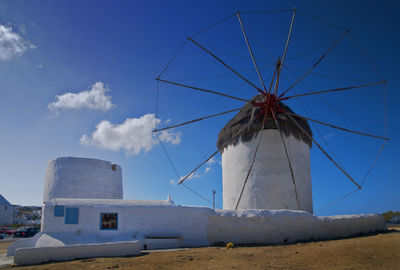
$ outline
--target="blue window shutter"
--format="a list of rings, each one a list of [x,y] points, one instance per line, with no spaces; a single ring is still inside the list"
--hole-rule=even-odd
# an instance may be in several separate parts
[[[79,208],[67,207],[66,206],[65,213],[65,224],[78,224],[79,218]]]
[[[54,208],[54,216],[59,217],[63,217],[64,215],[64,206],[58,205],[57,204]]]

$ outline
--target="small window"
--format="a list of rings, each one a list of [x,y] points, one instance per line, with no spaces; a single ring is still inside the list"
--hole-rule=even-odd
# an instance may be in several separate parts
[[[65,210],[65,224],[78,224],[79,218],[79,208],[66,207]]]
[[[103,230],[117,230],[118,228],[118,214],[116,213],[101,213],[100,216],[100,229]]]
[[[63,217],[64,215],[64,206],[58,205],[57,204],[54,208],[54,216],[59,217]]]
[[[117,170],[117,165],[116,164],[112,164],[112,170],[115,171]]]

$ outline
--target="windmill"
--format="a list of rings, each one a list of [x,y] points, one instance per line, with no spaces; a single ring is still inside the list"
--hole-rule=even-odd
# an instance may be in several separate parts
[[[383,141],[374,161],[366,175],[367,176],[389,138],[372,133],[346,128],[310,117],[296,113],[285,103],[290,100],[308,96],[318,96],[330,93],[337,93],[367,87],[383,85],[387,82],[383,79],[321,90],[296,93],[296,87],[304,84],[305,78],[313,73],[331,51],[349,34],[349,30],[337,26],[323,20],[307,14],[294,8],[293,10],[271,10],[252,12],[237,12],[210,26],[190,37],[183,43],[174,56],[157,78],[158,88],[160,83],[218,96],[246,103],[241,107],[160,128],[156,127],[154,133],[191,124],[230,113],[238,112],[219,133],[216,151],[183,177],[179,176],[171,159],[166,151],[167,156],[179,178],[179,183],[190,189],[184,183],[200,168],[220,152],[222,154],[223,188],[223,209],[285,209],[304,210],[313,213],[310,166],[310,156],[309,152],[312,145],[319,149],[334,166],[354,185],[355,189],[341,198],[348,196],[361,189],[366,177],[360,182],[350,175],[341,163],[314,138],[309,123],[311,122],[337,130],[368,137]],[[253,97],[249,99],[236,96],[230,94],[176,81],[164,79],[163,75],[181,51],[188,43],[202,51],[239,79],[246,85],[254,91]],[[305,71],[286,87],[282,87],[282,75],[297,13],[314,20],[338,29],[341,33],[313,62]],[[280,55],[274,60],[272,77],[267,81],[263,76],[258,64],[241,15],[248,15],[272,12],[291,12],[291,19],[284,47]],[[254,69],[260,84],[253,83],[250,79],[198,41],[195,37],[236,16]]]

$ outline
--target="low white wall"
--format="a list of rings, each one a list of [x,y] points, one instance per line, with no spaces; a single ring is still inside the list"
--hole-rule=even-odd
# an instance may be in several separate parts
[[[363,234],[378,231],[387,230],[386,223],[382,215],[371,214],[367,215],[359,214],[361,215],[343,215],[322,217],[318,217],[321,224],[320,238],[327,239],[346,237],[355,235],[359,234]]]
[[[287,243],[307,240],[328,239],[351,236],[361,233],[367,233],[386,229],[384,218],[379,215],[354,215],[323,217],[314,216],[308,212],[284,210],[217,210],[215,214],[209,216],[208,237],[211,244],[221,242],[231,242],[241,244],[254,244]]]
[[[166,201],[134,201],[112,200],[66,199],[50,200],[44,207],[42,232],[31,238],[18,241],[8,248],[8,255],[19,254],[15,263],[37,263],[48,260],[74,259],[79,254],[79,258],[97,256],[111,256],[112,253],[104,253],[103,244],[138,240],[139,249],[150,249],[206,246],[221,242],[232,242],[238,244],[256,244],[289,243],[300,241],[329,239],[352,236],[386,229],[384,218],[380,215],[352,215],[321,217],[315,216],[305,211],[283,210],[214,210],[202,207],[191,207],[174,205]],[[79,224],[64,224],[64,217],[54,217],[54,209],[55,204],[71,207],[79,207]],[[102,213],[118,213],[118,230],[100,230],[100,215]],[[69,245],[99,244],[92,247],[78,252]],[[30,248],[26,250],[20,249],[26,247]],[[124,256],[119,253],[114,256]],[[49,254],[47,248],[52,250]]]
[[[191,207],[175,205],[166,201],[139,201],[115,200],[62,199],[48,201],[44,207],[42,218],[42,230],[48,234],[58,238],[66,244],[99,242],[110,241],[126,241],[135,240],[139,237],[146,240],[146,236],[153,237],[180,237],[180,241],[160,240],[148,240],[149,247],[156,248],[171,247],[171,242],[179,243],[179,246],[203,246],[208,245],[207,234],[208,216],[213,213],[213,210],[205,207]],[[56,204],[68,207],[79,207],[79,224],[65,224],[65,217],[54,217],[54,207]],[[118,213],[118,230],[100,230],[100,213]]]
[[[287,159],[282,141],[278,130],[274,129],[263,130],[263,135],[252,170],[242,195],[238,209],[286,209],[299,210],[296,199],[294,187]],[[235,209],[257,146],[261,133],[260,131],[253,140],[246,142],[239,141],[237,145],[230,145],[224,149],[222,156],[223,190],[223,209]],[[313,213],[310,163],[310,149],[307,144],[291,136],[287,137],[284,135],[285,141],[295,177],[296,187],[299,200],[300,209]]]
[[[20,239],[16,241],[12,244],[8,246],[7,251],[7,256],[14,256],[16,249],[20,248],[24,248],[35,247],[37,242],[39,239],[43,234],[43,232],[39,232],[34,236],[30,238],[22,239]]]
[[[360,233],[367,233],[386,229],[385,222],[381,215],[357,215],[322,217],[315,216],[305,211],[283,210],[214,210],[203,207],[178,206],[166,201],[136,201],[85,199],[53,199],[46,203],[43,209],[42,231],[46,234],[38,238],[37,236],[24,242],[17,242],[8,249],[9,255],[19,247],[24,247],[23,243],[30,247],[40,247],[95,243],[101,243],[138,240],[142,249],[149,249],[205,246],[220,242],[232,242],[240,244],[252,244],[287,243],[304,240],[328,239],[356,235]],[[65,217],[54,217],[54,209],[56,205],[79,208],[79,224],[65,224]],[[100,230],[100,213],[118,213],[118,230]]]
[[[122,174],[122,170],[120,166],[114,165],[114,170],[111,162],[94,159],[69,157],[63,157],[49,161],[47,165],[43,197],[43,201],[46,202],[53,198],[87,198],[110,199],[123,199]]]
[[[79,208],[79,224],[64,224],[64,217],[54,217],[55,199],[48,202],[44,208],[42,230],[67,245],[79,243],[93,243],[138,240],[149,249],[162,248],[204,246],[219,242],[232,242],[244,244],[263,243],[280,243],[316,239],[327,239],[343,237],[387,229],[383,217],[378,215],[356,215],[321,217],[315,216],[305,211],[283,210],[214,210],[202,207],[191,207],[174,205],[166,201],[142,201],[57,199],[57,204]],[[118,230],[100,230],[100,213],[118,213]]]
[[[94,257],[113,257],[139,255],[140,253],[140,246],[138,241],[131,241],[127,242],[120,242],[110,243],[94,244],[72,245],[68,246],[50,247],[22,248],[17,249],[15,254],[14,261],[17,265],[24,265],[37,264],[49,261],[61,261]]]

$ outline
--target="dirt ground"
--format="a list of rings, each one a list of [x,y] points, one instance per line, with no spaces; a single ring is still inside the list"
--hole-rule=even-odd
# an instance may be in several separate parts
[[[10,243],[6,242],[0,242],[0,255],[1,253],[5,253],[7,252],[7,248]]]
[[[143,270],[152,269],[278,269],[400,269],[400,227],[390,227],[390,231],[386,233],[336,240],[314,242],[285,245],[249,247],[236,247],[229,249],[222,247],[196,248],[184,250],[160,252],[149,252],[137,257],[103,258],[95,258],[56,263],[45,264],[25,267],[8,267],[12,269],[50,269],[54,270],[69,269],[139,269]],[[0,253],[4,252],[8,243],[0,243]]]

